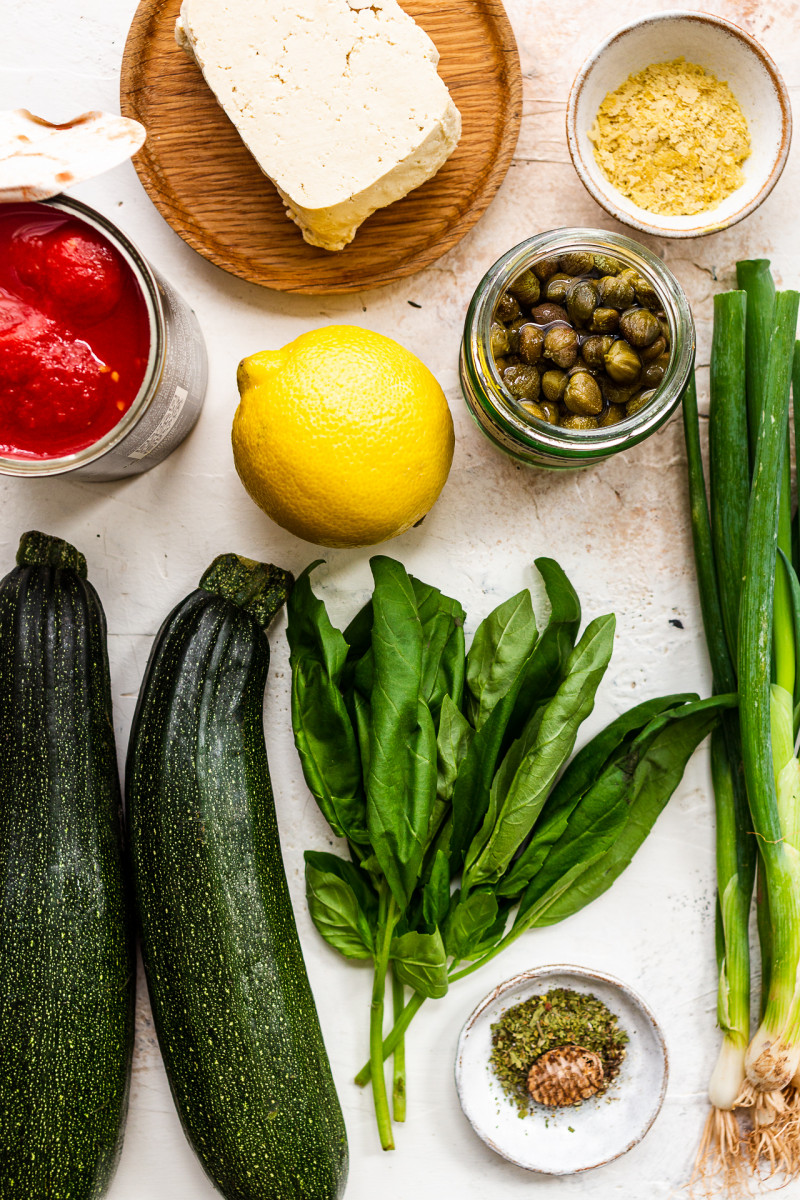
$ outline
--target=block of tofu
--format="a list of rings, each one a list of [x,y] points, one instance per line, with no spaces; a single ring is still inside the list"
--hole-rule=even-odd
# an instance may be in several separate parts
[[[399,199],[434,175],[454,150],[461,133],[461,117],[437,71],[439,54],[430,38],[394,0],[183,0],[175,37],[195,58],[210,88],[265,174],[271,179],[307,242],[329,250],[341,250],[351,241],[361,223],[378,208]]]

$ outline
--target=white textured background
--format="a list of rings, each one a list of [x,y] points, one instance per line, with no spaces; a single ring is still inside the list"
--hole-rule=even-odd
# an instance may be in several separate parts
[[[453,474],[425,524],[385,547],[421,577],[459,596],[469,612],[469,631],[501,599],[534,580],[531,562],[538,554],[556,556],[576,584],[587,618],[610,609],[618,613],[617,649],[585,735],[640,698],[691,688],[706,692],[709,683],[691,555],[682,436],[678,417],[647,443],[585,473],[539,474],[516,466],[491,447],[473,425],[460,397],[456,366],[464,310],[476,282],[499,254],[531,233],[563,225],[613,226],[576,180],[564,141],[564,107],[571,79],[584,57],[610,29],[667,3],[508,0],[524,73],[524,114],[517,156],[495,202],[471,234],[427,272],[380,291],[342,298],[293,298],[248,285],[208,264],[183,244],[152,207],[129,164],[73,193],[115,220],[196,309],[208,341],[211,376],[205,411],[194,434],[163,466],[123,485],[5,479],[0,482],[0,568],[10,568],[21,531],[37,527],[69,538],[84,550],[108,616],[117,734],[121,757],[152,636],[169,609],[192,588],[214,555],[231,550],[300,570],[317,552],[271,524],[246,498],[233,469],[228,433],[236,401],[235,368],[241,356],[283,344],[309,328],[335,320],[360,323],[399,339],[428,363],[447,391],[457,430]],[[619,1200],[666,1197],[686,1180],[705,1113],[705,1085],[716,1054],[711,795],[705,751],[698,753],[672,803],[628,872],[600,902],[560,926],[531,934],[419,1016],[409,1040],[409,1122],[397,1130],[397,1153],[384,1156],[377,1145],[369,1095],[349,1083],[365,1056],[370,974],[346,963],[320,941],[306,915],[301,852],[332,840],[303,783],[290,735],[285,625],[276,623],[266,714],[268,744],[286,864],[301,936],[351,1140],[349,1199],[458,1196],[463,1200],[543,1194]],[[530,1175],[500,1160],[479,1142],[460,1113],[451,1076],[458,1029],[471,1009],[496,982],[530,966],[572,961],[617,974],[641,992],[663,1024],[671,1057],[670,1089],[662,1114],[644,1142],[616,1163],[578,1178],[555,1180]],[[118,69],[135,0],[5,0],[0,9],[0,108],[25,106],[55,121],[94,107],[118,110]],[[109,1200],[201,1200],[214,1194],[181,1134],[164,1075],[140,978],[137,1043],[127,1141]],[[732,284],[736,258],[770,256],[780,286],[800,284],[800,238],[797,219],[800,145],[771,198],[741,226],[699,241],[648,242],[670,264],[690,296],[699,329],[699,363],[707,363],[712,293]],[[767,47],[796,97],[800,83],[800,6],[791,0],[704,5],[742,25]],[[345,621],[364,600],[369,583],[368,552],[330,551],[319,575],[335,617]],[[798,1184],[782,1195],[800,1197]]]

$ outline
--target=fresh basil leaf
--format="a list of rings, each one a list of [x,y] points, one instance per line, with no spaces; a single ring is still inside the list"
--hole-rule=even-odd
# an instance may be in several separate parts
[[[695,694],[677,694],[645,701],[618,717],[599,733],[572,759],[548,798],[528,844],[496,887],[498,896],[518,897],[523,893],[554,845],[562,835],[573,811],[585,793],[598,779],[611,762],[627,755],[627,747],[633,736],[647,725],[653,717],[698,698]]]
[[[580,621],[580,605],[577,595],[565,574],[552,559],[540,558],[535,561],[543,579],[551,607],[549,622],[513,682],[479,730],[462,762],[453,790],[453,832],[451,840],[451,870],[455,873],[462,864],[467,849],[485,818],[490,801],[490,792],[499,758],[530,722],[532,715],[545,699],[549,698],[562,680],[576,637]]]
[[[614,615],[597,618],[589,624],[569,660],[566,677],[552,699],[531,718],[528,729],[523,731],[519,745],[513,745],[508,752],[514,775],[502,764],[491,790],[486,816],[466,855],[463,887],[471,889],[480,885],[496,883],[530,833],[558,773],[572,751],[579,727],[592,710],[597,689],[611,657],[615,624]]]
[[[560,849],[557,844],[522,899],[515,924],[521,929],[553,924],[575,913],[607,890],[629,864],[679,783],[691,754],[717,723],[721,711],[731,705],[732,697],[714,697],[709,700],[694,702],[656,717],[639,737],[646,748],[635,768],[632,779],[621,782],[621,819],[615,831],[603,830],[604,814],[591,808],[578,821],[572,850],[571,821],[562,837],[564,852],[554,859],[553,870],[549,869],[550,858]],[[591,835],[592,818],[596,818],[598,833],[605,835],[596,841]],[[562,871],[560,867],[568,862],[570,868]]]
[[[480,623],[474,635],[466,660],[465,712],[468,719],[476,730],[482,726],[500,699],[508,692],[534,647],[538,634],[530,593],[526,588],[501,604]]]
[[[422,694],[430,709],[436,724],[444,697],[449,696],[459,708],[463,694],[465,662],[464,631],[465,612],[458,601],[444,595],[436,588],[410,576],[423,635]]]
[[[378,896],[363,865],[325,851],[305,851],[304,856],[306,864],[311,864],[315,869],[337,875],[350,887],[356,896],[360,908],[372,928],[376,928],[378,916]]]
[[[437,797],[445,804],[449,804],[458,771],[474,736],[474,729],[449,697],[445,696],[441,709],[437,739]]]
[[[299,577],[287,603],[288,619],[287,631],[292,674],[291,707],[294,736],[306,782],[333,831],[360,844],[367,844],[366,809],[360,756],[355,732],[338,684],[347,653],[347,646],[340,632],[332,626],[324,605],[312,592],[309,574],[317,564],[312,564]]]
[[[441,850],[437,850],[434,857],[430,875],[423,890],[422,913],[424,922],[427,927],[434,928],[440,925],[447,913],[450,903],[450,878],[448,856]]]
[[[308,851],[305,856],[306,891],[310,914],[317,929],[324,939],[347,958],[368,959],[374,955],[374,924],[377,917],[377,899],[368,887],[366,880],[354,865],[333,855]]]
[[[373,672],[367,789],[367,824],[371,842],[401,913],[408,906],[421,869],[436,791],[437,764],[436,737],[433,719],[422,695],[423,634],[412,584],[402,565],[382,555],[370,560],[374,578],[372,644]]]
[[[443,997],[448,989],[447,956],[441,934],[438,929],[433,933],[408,932],[391,940],[390,955],[397,978],[417,992],[428,998],[435,999]]]
[[[489,889],[478,889],[465,897],[459,892],[454,895],[452,904],[444,925],[443,935],[447,953],[457,962],[472,957],[472,950],[479,946],[498,918],[498,902],[493,892]]]
[[[534,709],[554,694],[566,673],[570,656],[574,648],[581,621],[581,608],[578,595],[563,570],[555,560],[543,557],[535,560],[535,564],[543,580],[551,609],[548,621],[532,655],[523,668],[517,691],[516,701],[509,720],[504,741],[504,749],[520,734]]]

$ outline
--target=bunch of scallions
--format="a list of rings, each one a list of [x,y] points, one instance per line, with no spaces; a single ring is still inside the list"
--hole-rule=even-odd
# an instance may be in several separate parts
[[[711,1106],[695,1173],[735,1191],[766,1170],[792,1177],[800,1173],[800,768],[795,749],[800,719],[800,543],[797,512],[792,516],[791,479],[790,396],[794,374],[795,433],[800,432],[800,354],[797,347],[798,292],[777,292],[766,259],[737,263],[738,290],[716,295],[710,373],[709,442],[709,491],[706,495],[694,382],[683,400],[696,564],[704,623],[715,691],[727,693],[739,687],[740,709],[727,711],[711,738],[712,771],[717,823],[717,952],[719,973],[718,1022],[724,1037],[709,1089]],[[750,965],[748,929],[755,878],[762,979],[759,1028],[750,1039]]]

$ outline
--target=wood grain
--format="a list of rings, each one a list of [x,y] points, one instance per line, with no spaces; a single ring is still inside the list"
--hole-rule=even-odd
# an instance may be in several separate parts
[[[518,137],[522,100],[521,76],[515,39],[501,0],[403,0],[403,7],[431,36],[441,55],[439,69],[462,115],[463,133],[456,151],[434,178],[398,202],[379,210],[363,224],[352,243],[341,252],[329,252],[305,244],[269,180],[263,175],[206,84],[198,67],[174,41],[174,26],[181,0],[140,0],[126,43],[121,74],[121,112],[145,124],[148,140],[133,161],[143,186],[165,219],[189,245],[216,265],[249,281],[283,291],[318,294],[370,289],[417,272],[436,260],[466,234],[484,212],[507,172]]]

